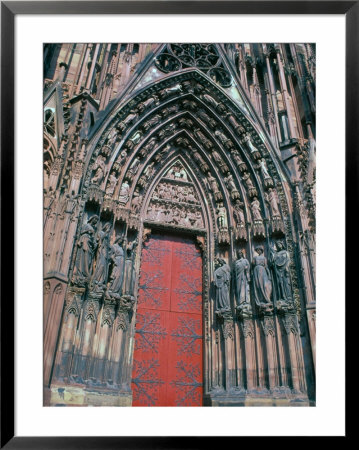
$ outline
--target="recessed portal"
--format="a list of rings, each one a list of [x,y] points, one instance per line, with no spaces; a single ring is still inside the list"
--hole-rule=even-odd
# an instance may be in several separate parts
[[[202,355],[202,259],[200,251],[191,239],[173,236],[153,235],[143,247],[136,322],[135,344],[132,381],[133,397],[133,406],[201,406],[203,394]]]

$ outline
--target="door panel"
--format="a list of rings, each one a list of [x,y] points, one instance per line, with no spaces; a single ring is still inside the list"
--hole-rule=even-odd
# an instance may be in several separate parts
[[[153,235],[143,249],[139,289],[132,384],[133,394],[133,406],[202,406],[202,257],[192,240],[171,236]]]

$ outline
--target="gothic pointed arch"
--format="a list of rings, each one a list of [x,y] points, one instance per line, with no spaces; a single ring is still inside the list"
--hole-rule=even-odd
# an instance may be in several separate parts
[[[201,250],[203,260],[202,285],[204,369],[204,394],[208,401],[221,396],[221,391],[238,388],[238,395],[263,389],[278,389],[279,395],[288,396],[292,388],[305,396],[305,381],[302,357],[298,349],[299,332],[297,318],[301,308],[294,251],[295,231],[290,211],[292,200],[292,186],[286,171],[264,130],[243,107],[227,94],[223,87],[227,86],[222,70],[213,57],[214,68],[205,73],[202,69],[183,68],[122,97],[122,101],[115,109],[111,108],[102,125],[83,141],[78,159],[72,162],[78,175],[69,180],[70,191],[79,192],[77,202],[79,217],[69,272],[69,286],[55,374],[57,380],[130,392],[133,360],[133,343],[141,266],[141,255],[147,239],[154,230],[192,236]],[[239,260],[253,263],[254,282],[245,294],[237,295],[235,262]],[[187,58],[175,47],[170,55],[157,60],[156,64],[165,65],[167,57],[177,67],[172,59],[181,56],[183,65]],[[225,278],[228,293],[219,295],[220,279]],[[274,277],[269,276],[270,263]],[[241,342],[241,351],[234,343]]]

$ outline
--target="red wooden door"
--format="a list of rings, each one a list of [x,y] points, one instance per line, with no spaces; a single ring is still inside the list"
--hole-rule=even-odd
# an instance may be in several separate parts
[[[143,247],[136,322],[135,344],[132,381],[133,399],[133,406],[202,406],[202,260],[200,252],[192,240],[178,237],[155,235]]]

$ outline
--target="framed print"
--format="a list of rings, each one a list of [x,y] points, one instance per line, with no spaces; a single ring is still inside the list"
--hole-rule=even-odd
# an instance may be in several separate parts
[[[350,264],[345,265],[344,239],[353,222],[345,223],[344,196],[356,192],[357,176],[355,126],[357,119],[357,2],[119,2],[2,2],[2,104],[1,127],[2,188],[1,445],[7,448],[70,448],[81,445],[114,448],[120,446],[198,446],[213,438],[253,436],[345,436],[344,279],[350,280]]]

